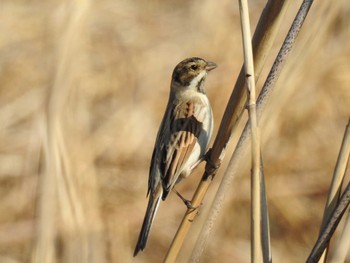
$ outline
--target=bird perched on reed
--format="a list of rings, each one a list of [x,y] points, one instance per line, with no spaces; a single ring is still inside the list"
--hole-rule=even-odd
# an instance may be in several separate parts
[[[172,76],[169,99],[163,119],[158,132],[152,157],[150,168],[148,184],[148,190],[149,200],[144,220],[134,253],[134,257],[145,248],[152,223],[158,207],[160,200],[165,200],[175,185],[188,176],[191,172],[204,158],[213,128],[213,123],[212,110],[208,98],[205,93],[204,84],[207,73],[218,66],[214,63],[200,58],[194,57],[183,60],[174,69]]]

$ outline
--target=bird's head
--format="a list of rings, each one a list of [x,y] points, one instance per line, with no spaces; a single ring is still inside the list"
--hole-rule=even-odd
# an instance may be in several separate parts
[[[173,72],[171,88],[175,91],[179,90],[190,89],[196,90],[202,93],[205,93],[204,88],[204,82],[208,72],[216,68],[218,66],[214,62],[206,61],[203,59],[196,57],[191,57],[193,58],[188,58],[179,63],[175,68]]]

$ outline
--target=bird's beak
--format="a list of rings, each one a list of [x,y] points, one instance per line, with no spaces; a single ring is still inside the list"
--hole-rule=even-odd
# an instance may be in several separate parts
[[[205,69],[207,70],[205,71],[209,71],[208,72],[216,68],[217,66],[217,64],[213,62],[209,61],[208,61]]]

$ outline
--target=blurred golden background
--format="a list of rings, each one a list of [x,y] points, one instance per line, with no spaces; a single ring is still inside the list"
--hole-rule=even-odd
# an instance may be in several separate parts
[[[198,56],[215,62],[220,66],[207,77],[206,88],[214,112],[216,132],[243,60],[238,5],[236,1],[130,1],[124,0],[80,1],[37,1],[3,0],[0,4],[1,29],[0,40],[0,262],[10,263],[25,262],[39,262],[40,257],[47,262],[99,262],[161,262],[185,211],[185,206],[176,195],[170,195],[166,203],[161,203],[150,236],[147,249],[136,257],[132,256],[147,204],[146,197],[149,165],[156,135],[167,101],[172,70],[178,62],[187,57]],[[334,1],[315,1],[293,51],[272,95],[261,122],[263,149],[270,218],[272,253],[274,262],[304,262],[317,237],[329,185],[345,127],[350,114],[350,6],[347,0]],[[250,262],[250,204],[249,157],[247,157],[227,199],[209,245],[202,258],[202,262]],[[199,215],[177,262],[187,262],[194,242],[238,136],[237,131],[233,137],[224,162],[205,200]],[[297,0],[291,3],[271,55],[259,83],[260,88],[301,2]],[[188,199],[192,196],[203,170],[202,164],[190,178],[176,188]],[[250,1],[251,22],[253,30],[266,1]]]

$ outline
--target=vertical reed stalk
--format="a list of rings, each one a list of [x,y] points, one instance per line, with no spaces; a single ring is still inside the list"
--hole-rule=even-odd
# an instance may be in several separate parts
[[[251,158],[252,162],[251,175],[251,263],[257,263],[262,262],[262,254],[261,232],[261,200],[260,191],[261,193],[260,184],[260,146],[259,131],[257,122],[256,105],[256,92],[254,74],[254,65],[252,48],[251,43],[251,38],[248,2],[245,0],[239,0],[241,28],[243,43],[244,63],[248,100],[249,123],[251,131]]]

